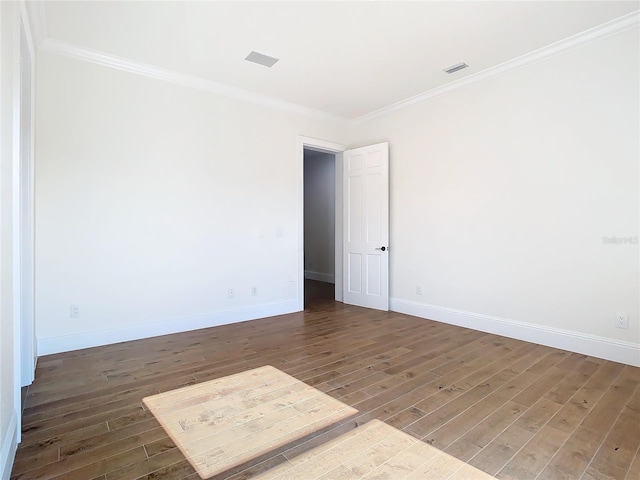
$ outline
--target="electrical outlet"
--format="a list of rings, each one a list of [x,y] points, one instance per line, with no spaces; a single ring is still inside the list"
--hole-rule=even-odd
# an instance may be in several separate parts
[[[616,314],[616,327],[619,328],[624,329],[628,329],[629,327],[628,314],[625,312],[619,312],[617,313]]]
[[[251,289],[251,294],[252,296],[256,296],[258,295],[258,291],[257,286],[252,286]]]
[[[70,318],[79,318],[80,313],[79,312],[79,305],[70,305]]]
[[[416,293],[417,295],[421,295],[423,294],[422,287],[418,285],[416,287]]]
[[[229,288],[227,291],[227,297],[230,298],[234,298],[235,296],[235,290],[233,288]]]

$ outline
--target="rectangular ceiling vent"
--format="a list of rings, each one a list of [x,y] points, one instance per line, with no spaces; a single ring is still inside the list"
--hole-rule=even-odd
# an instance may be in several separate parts
[[[245,58],[245,60],[262,65],[267,67],[271,67],[280,60],[278,58],[272,57],[253,51]]]
[[[460,63],[455,65],[454,65],[443,70],[448,74],[451,74],[468,67],[469,65],[465,63]]]

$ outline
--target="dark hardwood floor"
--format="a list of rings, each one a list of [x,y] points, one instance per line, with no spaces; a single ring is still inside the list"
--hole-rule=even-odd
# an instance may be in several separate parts
[[[640,369],[595,358],[389,312],[374,311],[340,304],[321,296],[307,301],[304,312],[242,323],[42,357],[38,362],[35,381],[26,392],[22,436],[11,479],[198,479],[197,475],[140,400],[146,396],[269,364],[360,410],[357,416],[227,473],[224,478],[243,479],[373,419],[384,421],[476,467],[502,479],[640,479]]]
[[[309,307],[321,304],[327,301],[333,301],[335,298],[335,284],[322,282],[308,279],[304,279],[305,287],[304,293],[305,303],[305,307]]]

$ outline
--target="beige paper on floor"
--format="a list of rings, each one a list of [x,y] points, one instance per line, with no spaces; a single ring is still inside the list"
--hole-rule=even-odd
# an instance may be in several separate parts
[[[265,366],[256,369],[187,387],[144,398],[143,402],[151,411],[181,451],[203,479],[209,478],[357,413],[354,409],[271,366]]]
[[[353,480],[357,479],[368,480],[442,480],[446,479],[467,480],[487,480],[495,478],[405,433],[378,420],[372,420],[364,425],[296,457],[256,477],[255,480]]]

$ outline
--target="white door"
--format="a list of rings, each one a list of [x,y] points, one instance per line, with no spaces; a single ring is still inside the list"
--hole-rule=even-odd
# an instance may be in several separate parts
[[[388,257],[389,251],[388,238],[389,200],[388,165],[389,161],[388,142],[345,151],[343,155],[344,180],[343,276],[343,299],[344,303],[388,311],[389,301],[388,273],[389,267]]]

